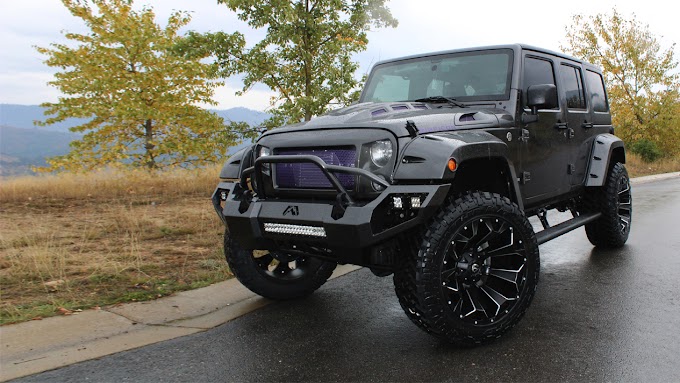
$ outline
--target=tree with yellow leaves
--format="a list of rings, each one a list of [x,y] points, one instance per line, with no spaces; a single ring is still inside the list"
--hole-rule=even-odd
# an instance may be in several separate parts
[[[239,74],[243,75],[244,86],[241,92],[245,92],[257,83],[264,84],[276,94],[271,100],[270,113],[274,116],[265,124],[270,127],[310,120],[314,116],[327,112],[335,105],[347,105],[359,98],[358,88],[359,80],[354,76],[359,64],[351,59],[355,53],[365,50],[368,41],[367,34],[371,27],[396,27],[398,23],[386,5],[389,0],[290,0],[272,1],[250,0],[218,0],[252,28],[267,30],[264,38],[248,48],[244,35],[239,32],[229,33],[221,32],[201,34],[192,32],[178,50],[189,56],[211,53],[220,75],[224,78]]]
[[[580,15],[573,16],[571,25],[567,27],[566,45],[561,48],[575,56],[602,67],[607,80],[610,103],[617,134],[630,144],[641,142],[652,142],[667,155],[680,155],[680,77],[677,71],[678,63],[674,57],[675,44],[663,51],[658,40],[651,32],[648,25],[641,24],[634,16],[626,20],[615,8],[611,14],[599,14],[587,17]]]
[[[61,0],[68,10],[83,21],[90,30],[89,34],[65,33],[65,37],[73,44],[51,44],[48,48],[37,47],[38,51],[47,56],[46,65],[59,69],[51,83],[64,95],[55,103],[43,103],[48,117],[41,125],[47,125],[75,117],[88,119],[87,123],[71,128],[73,132],[83,133],[83,137],[71,143],[71,151],[66,155],[48,159],[49,167],[37,170],[50,171],[59,170],[80,171],[122,164],[135,167],[145,167],[150,170],[176,166],[189,167],[217,161],[229,146],[239,139],[238,133],[224,126],[223,119],[195,104],[215,104],[212,98],[215,88],[221,84],[213,80],[211,66],[200,62],[201,56],[189,59],[175,55],[172,49],[180,37],[177,32],[191,20],[186,12],[173,12],[164,28],[156,24],[152,8],[134,9],[132,0]]]

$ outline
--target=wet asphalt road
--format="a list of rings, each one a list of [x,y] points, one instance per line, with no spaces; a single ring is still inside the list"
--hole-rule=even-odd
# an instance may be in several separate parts
[[[680,381],[680,180],[670,180],[634,187],[634,229],[628,244],[619,251],[594,251],[582,228],[541,246],[542,268],[538,292],[526,316],[514,330],[493,344],[471,349],[460,349],[441,342],[416,328],[404,315],[393,292],[391,278],[377,278],[364,269],[331,281],[310,298],[292,303],[275,303],[212,330],[25,378],[20,381],[172,382],[223,381],[642,381],[657,382]]]

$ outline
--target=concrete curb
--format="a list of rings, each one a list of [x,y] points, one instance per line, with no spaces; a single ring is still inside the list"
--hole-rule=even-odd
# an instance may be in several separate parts
[[[631,180],[631,185],[636,185],[659,181],[664,180],[676,178],[680,177],[680,172],[673,172],[671,173],[666,173],[660,174],[641,177],[633,178]]]
[[[132,303],[108,307],[98,310],[89,310],[69,316],[53,317],[38,321],[31,321],[0,327],[0,381],[5,381],[124,351],[207,330],[239,317],[274,302],[256,295],[243,287],[235,278],[200,289],[181,292],[169,297],[147,302]],[[361,268],[353,265],[343,265],[337,267],[330,279],[336,278]]]
[[[124,351],[207,330],[237,318],[272,302],[257,296],[241,285],[235,278],[203,288],[180,293],[153,301],[106,307],[100,310],[90,310],[65,317],[55,317],[0,327],[0,381],[5,381]],[[680,177],[679,172],[635,178],[630,182],[636,185]],[[356,266],[344,265],[338,267],[331,278],[335,278],[361,268]]]

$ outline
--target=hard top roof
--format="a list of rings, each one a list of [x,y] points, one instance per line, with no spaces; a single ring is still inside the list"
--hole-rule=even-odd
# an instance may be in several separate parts
[[[430,52],[382,60],[376,63],[375,66],[383,64],[422,57],[434,56],[455,53],[486,50],[497,49],[511,49],[516,51],[523,50],[528,50],[542,53],[559,57],[583,64],[591,68],[597,69],[598,73],[600,71],[597,67],[589,63],[563,53],[553,51],[546,49],[533,46],[526,44],[507,44],[503,45],[481,46],[442,51]]]

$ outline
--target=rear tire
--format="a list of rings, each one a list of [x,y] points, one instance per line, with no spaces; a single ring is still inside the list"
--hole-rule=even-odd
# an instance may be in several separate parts
[[[408,316],[421,328],[449,342],[466,346],[476,345],[495,340],[515,326],[524,314],[532,301],[538,283],[540,264],[538,247],[533,229],[520,209],[508,199],[497,194],[473,192],[465,195],[444,207],[429,226],[423,238],[412,271],[405,269],[400,272],[415,272],[413,279],[395,274],[395,289]]]
[[[602,216],[594,222],[586,224],[585,228],[588,239],[594,246],[602,248],[618,248],[623,246],[629,237],[632,220],[632,197],[629,177],[624,165],[617,162],[611,169],[605,182],[604,186],[597,188],[585,196],[585,203],[588,210],[601,212]]]
[[[250,290],[259,295],[274,300],[286,300],[300,298],[311,294],[325,283],[331,275],[337,264],[309,256],[299,255],[292,255],[274,251],[253,251],[242,248],[236,240],[232,239],[227,231],[225,231],[224,240],[224,249],[227,262],[232,272],[241,283]]]

